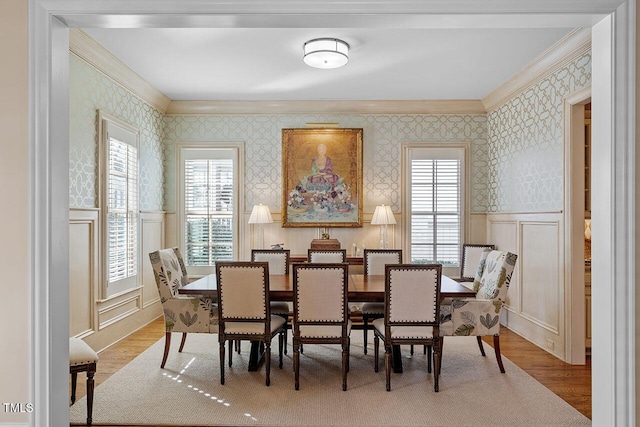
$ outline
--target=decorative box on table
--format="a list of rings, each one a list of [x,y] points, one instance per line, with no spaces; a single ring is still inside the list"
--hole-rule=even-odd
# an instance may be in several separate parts
[[[312,239],[310,248],[313,249],[328,250],[332,250],[341,249],[341,243],[336,239]]]

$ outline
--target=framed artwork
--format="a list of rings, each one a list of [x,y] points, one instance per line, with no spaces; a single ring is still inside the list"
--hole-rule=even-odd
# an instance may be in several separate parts
[[[362,184],[362,163],[363,129],[344,129],[336,128],[326,129],[307,128],[303,129],[282,129],[283,174],[283,188],[282,227],[362,227],[362,207],[363,203]]]

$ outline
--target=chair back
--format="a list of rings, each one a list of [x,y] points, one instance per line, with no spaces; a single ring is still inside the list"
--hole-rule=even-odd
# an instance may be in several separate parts
[[[319,249],[308,249],[308,263],[346,263],[346,249],[323,250]]]
[[[503,303],[506,299],[507,292],[517,259],[517,255],[506,251],[494,251],[488,253],[485,260],[479,267],[474,284],[474,288],[477,292],[476,299],[489,299]]]
[[[442,266],[438,264],[398,264],[394,265],[386,265],[385,272],[385,318],[386,336],[391,338],[398,337],[398,333],[402,330],[406,331],[405,327],[425,326],[432,327],[432,336],[438,336],[440,301]]]
[[[330,264],[319,264],[302,263],[293,265],[294,317],[294,328],[299,332],[301,327],[312,325],[328,326],[333,325],[338,327],[335,332],[336,336],[343,336],[347,334],[348,310],[347,302],[348,280],[348,264],[344,263]]]
[[[164,301],[173,298],[177,295],[179,289],[188,282],[188,278],[185,266],[178,247],[163,249],[149,253],[149,255],[157,287],[160,295],[161,301]]]
[[[364,249],[364,275],[385,275],[385,264],[402,264],[402,250],[398,249]]]
[[[269,270],[267,262],[259,262],[217,261],[216,266],[216,271],[219,321],[220,326],[223,331],[225,322],[264,322],[266,335],[270,319],[269,300]]]
[[[495,250],[495,245],[487,244],[463,244],[461,260],[460,281],[474,281],[479,266],[483,261],[490,250]]]
[[[284,275],[289,274],[290,256],[290,250],[286,250],[282,249],[278,250],[270,249],[253,249],[251,252],[251,260],[254,262],[267,262],[269,265],[269,274],[274,275]]]

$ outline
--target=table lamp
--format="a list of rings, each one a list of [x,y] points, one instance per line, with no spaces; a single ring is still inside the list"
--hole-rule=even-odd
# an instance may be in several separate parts
[[[383,204],[376,207],[371,222],[372,225],[380,225],[380,249],[388,249],[388,243],[387,228],[389,224],[397,224],[390,206],[386,206]]]
[[[255,224],[255,234],[257,242],[256,249],[264,249],[264,233],[263,224],[269,223],[273,223],[273,221],[269,207],[260,203],[259,205],[254,205],[252,212],[248,221],[249,224]]]

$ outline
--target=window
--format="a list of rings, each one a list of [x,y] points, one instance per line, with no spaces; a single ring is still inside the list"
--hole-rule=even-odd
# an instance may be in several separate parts
[[[407,224],[408,230],[410,259],[412,263],[441,263],[444,268],[459,268],[460,250],[463,241],[465,217],[464,211],[465,169],[465,147],[439,148],[422,148],[412,147],[406,149],[406,179],[408,194],[406,201],[406,210],[409,214]],[[452,269],[447,273],[454,273]]]
[[[190,271],[196,272],[198,267],[211,267],[219,260],[236,260],[238,228],[237,202],[238,198],[238,149],[233,147],[199,148],[192,148],[181,146],[180,173],[181,181],[180,186],[182,246],[186,265],[196,267]]]
[[[102,162],[102,203],[105,252],[106,260],[105,264],[106,288],[104,293],[107,297],[138,286],[138,262],[139,202],[138,179],[138,130],[103,113],[99,113]]]

